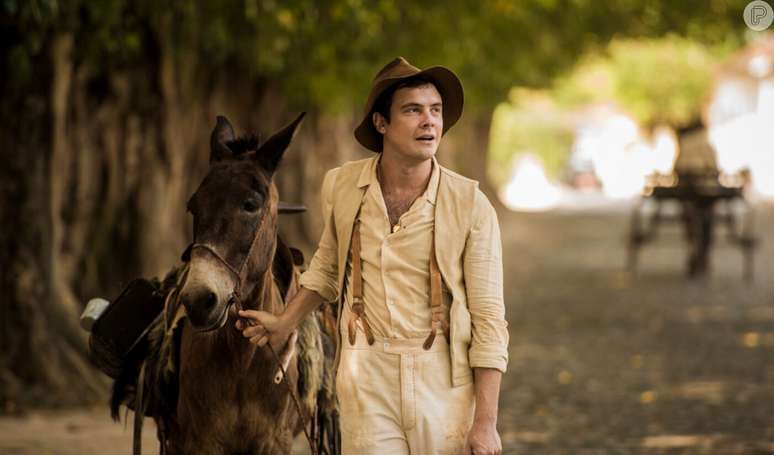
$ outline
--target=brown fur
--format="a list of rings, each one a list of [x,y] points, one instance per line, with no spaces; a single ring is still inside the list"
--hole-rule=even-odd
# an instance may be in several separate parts
[[[221,454],[238,453],[289,453],[294,435],[300,430],[298,413],[286,388],[273,382],[276,362],[267,348],[258,348],[249,342],[233,327],[237,319],[236,308],[223,301],[229,296],[217,295],[217,304],[211,313],[218,313],[218,307],[224,305],[229,316],[224,326],[213,331],[197,332],[189,322],[183,327],[180,345],[179,396],[176,412],[177,430],[169,433],[169,452]],[[278,148],[236,154],[231,160],[221,155],[200,188],[194,196],[191,210],[195,218],[194,242],[204,242],[220,250],[221,257],[234,269],[243,273],[241,283],[231,276],[231,287],[242,297],[241,306],[246,309],[258,309],[276,314],[283,310],[284,303],[273,275],[272,268],[276,247],[278,194],[272,179],[273,172],[293,133],[289,131]],[[259,201],[264,196],[260,215],[245,216],[242,203],[249,198]],[[187,282],[180,293],[188,312],[202,303],[200,296],[185,294]],[[294,356],[289,365],[286,379],[294,389],[298,379],[297,361]],[[191,268],[199,261],[212,261],[212,257],[198,255],[193,251]],[[236,198],[234,205],[223,199],[224,194]],[[226,143],[235,143],[232,136]],[[212,137],[219,134],[217,126]],[[215,264],[223,269],[226,264]]]
[[[259,348],[248,342],[234,326],[237,319],[236,309],[231,303],[232,292],[241,297],[240,303],[243,308],[259,309],[276,314],[283,311],[286,299],[297,291],[297,269],[293,264],[293,254],[277,237],[277,216],[278,196],[272,177],[283,152],[287,147],[300,119],[272,137],[257,150],[231,151],[229,144],[248,146],[256,141],[235,141],[231,125],[221,116],[212,135],[211,170],[189,202],[189,209],[194,216],[194,243],[207,247],[189,249],[190,262],[164,279],[164,291],[169,294],[167,310],[158,317],[149,335],[150,355],[145,361],[145,406],[158,425],[162,442],[169,454],[263,454],[290,453],[293,437],[301,431],[301,420],[286,385],[273,383],[277,365],[268,348]],[[313,416],[315,405],[322,402],[325,415],[335,415],[332,379],[332,352],[315,314],[301,325],[297,352],[288,365],[286,379],[292,390],[298,390],[305,415]],[[129,386],[120,391],[117,383],[113,403],[127,402],[134,407],[134,390]],[[225,310],[228,314],[225,324],[219,325]],[[299,370],[305,374],[299,382]]]

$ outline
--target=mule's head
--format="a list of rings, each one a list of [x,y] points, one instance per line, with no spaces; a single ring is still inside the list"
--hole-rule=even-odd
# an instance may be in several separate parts
[[[296,120],[260,145],[255,137],[236,138],[232,126],[226,118],[219,116],[211,137],[210,170],[188,203],[188,210],[192,213],[194,225],[193,245],[185,254],[190,256],[188,276],[180,292],[180,298],[192,327],[204,331],[219,328],[225,324],[232,299],[248,296],[272,264],[276,241],[278,194],[272,180],[274,173],[304,114],[301,114]]]

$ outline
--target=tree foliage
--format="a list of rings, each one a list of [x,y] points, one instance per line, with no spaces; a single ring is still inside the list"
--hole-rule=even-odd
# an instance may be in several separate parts
[[[641,123],[648,126],[663,124],[678,127],[694,123],[699,119],[703,105],[709,99],[714,69],[733,44],[712,48],[677,36],[670,36],[662,38],[647,40],[613,40],[605,53],[590,56],[582,61],[570,72],[556,82],[554,92],[558,102],[568,107],[597,102],[612,102],[619,105]]]
[[[655,37],[672,33],[710,44],[742,33],[740,18],[745,2],[720,0],[652,1],[619,0],[611,2],[593,2],[586,0],[535,0],[527,2],[500,0],[432,0],[425,2],[400,2],[396,0],[243,0],[237,1],[175,0],[6,0],[1,6],[6,25],[12,22],[24,37],[5,62],[21,80],[30,75],[29,57],[41,49],[41,43],[53,32],[69,31],[75,34],[77,59],[92,63],[99,72],[148,58],[152,40],[167,39],[183,55],[190,52],[200,57],[202,74],[226,71],[257,82],[274,80],[291,103],[311,105],[332,111],[350,108],[361,100],[376,69],[398,54],[419,65],[443,64],[459,72],[465,84],[469,107],[490,110],[507,95],[512,85],[544,86],[572,65],[588,49],[602,49],[614,36]]]
[[[664,125],[677,129],[700,122],[703,109],[711,94],[714,69],[725,55],[738,44],[733,37],[714,46],[706,46],[691,40],[673,35],[661,38],[647,39],[614,39],[604,50],[586,53],[573,68],[554,80],[551,87],[539,91],[514,90],[509,100],[498,105],[493,118],[490,173],[498,182],[507,177],[503,170],[508,169],[514,155],[528,151],[540,156],[550,173],[557,177],[569,157],[574,125],[566,120],[573,113],[593,104],[613,104],[647,128]]]

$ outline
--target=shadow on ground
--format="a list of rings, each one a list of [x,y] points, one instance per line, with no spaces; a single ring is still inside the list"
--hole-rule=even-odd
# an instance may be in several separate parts
[[[774,453],[774,364],[774,223],[774,207],[760,207],[758,231],[762,241],[756,259],[756,276],[753,284],[742,281],[742,254],[719,237],[712,259],[712,277],[697,282],[684,279],[685,249],[678,227],[663,228],[660,241],[643,249],[636,277],[625,271],[625,240],[629,221],[625,215],[502,214],[501,224],[503,231],[507,312],[510,327],[510,365],[503,384],[499,425],[506,453],[553,454],[683,453],[698,454]]]

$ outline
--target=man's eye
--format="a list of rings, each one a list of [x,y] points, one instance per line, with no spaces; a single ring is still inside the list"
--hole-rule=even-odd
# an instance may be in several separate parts
[[[242,209],[248,212],[254,212],[258,210],[258,206],[257,202],[253,199],[247,199],[243,204]]]

